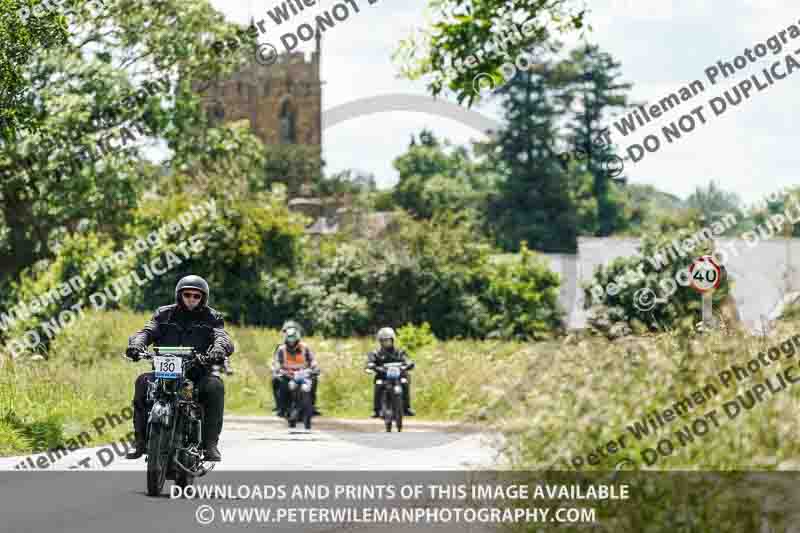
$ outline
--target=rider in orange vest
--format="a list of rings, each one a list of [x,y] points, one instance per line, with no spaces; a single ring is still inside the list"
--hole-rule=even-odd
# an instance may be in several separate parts
[[[311,394],[312,398],[312,405],[316,405],[316,389],[317,381],[316,376],[319,372],[319,368],[313,353],[309,347],[301,341],[300,329],[293,325],[284,328],[284,343],[278,347],[275,353],[274,366],[278,369],[289,371],[305,368],[313,369]],[[286,399],[288,395],[288,387],[289,377],[284,374],[279,378],[280,382],[278,390],[278,401],[279,405],[278,416],[285,416],[287,410]],[[315,414],[320,414],[314,408]]]

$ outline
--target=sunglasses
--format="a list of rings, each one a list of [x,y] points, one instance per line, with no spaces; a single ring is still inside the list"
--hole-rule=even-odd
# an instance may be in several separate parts
[[[196,300],[198,300],[202,299],[202,294],[200,293],[193,293],[185,292],[182,294],[184,298]]]

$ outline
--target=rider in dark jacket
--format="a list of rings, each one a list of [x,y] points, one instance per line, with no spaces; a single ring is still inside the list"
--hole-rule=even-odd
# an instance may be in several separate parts
[[[379,343],[379,349],[368,353],[367,369],[372,369],[385,363],[400,362],[409,366],[409,370],[414,367],[414,364],[409,358],[407,354],[404,350],[395,347],[396,334],[392,328],[386,327],[380,329],[377,335],[377,339]],[[405,376],[407,383],[403,384],[404,416],[415,416],[415,412],[410,408],[410,377],[407,372]],[[378,386],[374,383],[373,408],[374,413],[371,418],[380,418],[380,391]],[[376,373],[375,380],[380,377]]]
[[[180,279],[175,290],[175,304],[160,307],[143,329],[130,337],[126,356],[137,362],[148,345],[163,346],[191,346],[206,356],[208,363],[222,364],[234,351],[234,345],[225,330],[222,314],[208,306],[209,290],[207,282],[199,276],[191,275]],[[224,403],[224,386],[221,378],[210,373],[205,366],[198,369],[195,375],[189,376],[197,388],[200,402],[204,407],[205,419],[202,425],[203,435],[204,459],[208,461],[220,461],[221,457],[217,445],[222,426]],[[130,459],[139,458],[145,452],[146,416],[150,403],[147,398],[148,383],[154,380],[154,372],[140,374],[136,381],[133,404],[134,413],[135,449],[126,456]]]

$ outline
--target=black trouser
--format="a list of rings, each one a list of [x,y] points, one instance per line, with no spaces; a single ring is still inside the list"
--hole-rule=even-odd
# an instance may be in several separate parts
[[[273,375],[272,382],[272,389],[274,404],[279,411],[282,405],[281,403],[280,390],[280,378]]]
[[[224,384],[221,378],[211,375],[205,375],[193,384],[197,387],[199,403],[204,406],[203,435],[203,445],[210,444],[217,444],[222,427],[224,406]],[[133,421],[137,442],[144,442],[146,433],[147,415],[151,405],[147,400],[148,382],[155,380],[153,372],[147,372],[140,375],[135,382],[135,391],[133,403],[134,415]]]
[[[273,395],[279,410],[286,411],[289,406],[289,397],[288,382],[290,381],[288,377],[273,377],[272,385],[273,387]],[[314,375],[312,376],[311,397],[312,405],[315,409],[316,407],[318,377]]]
[[[381,392],[384,385],[380,385],[374,384],[373,407],[374,412],[380,413],[381,407]],[[410,376],[404,376],[407,381],[407,383],[402,384],[403,390],[403,402],[405,410],[410,409]],[[375,377],[376,381],[381,378]]]

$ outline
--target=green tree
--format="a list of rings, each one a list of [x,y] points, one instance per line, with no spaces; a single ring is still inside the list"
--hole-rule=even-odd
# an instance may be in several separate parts
[[[557,120],[560,114],[553,101],[548,65],[534,71],[522,72],[516,80],[501,89],[502,103],[506,124],[485,147],[495,166],[504,176],[497,194],[490,203],[488,213],[489,223],[500,246],[509,251],[518,251],[521,241],[527,241],[531,248],[549,252],[574,253],[577,248],[577,219],[569,175],[565,171],[554,149],[557,141]]]
[[[587,45],[570,51],[569,57],[557,65],[555,74],[559,100],[565,105],[565,113],[569,118],[567,129],[568,145],[584,168],[592,177],[592,195],[597,203],[597,222],[594,234],[598,236],[607,236],[616,231],[623,229],[627,222],[623,215],[623,199],[614,187],[609,165],[617,155],[613,147],[604,136],[603,122],[613,111],[626,108],[629,104],[625,93],[633,86],[629,83],[620,83],[620,63],[616,62],[610,54],[601,51],[597,45]]]
[[[547,28],[551,27],[562,33],[583,28],[585,9],[570,0],[553,0],[534,2],[527,0],[434,0],[429,4],[435,21],[430,26],[402,41],[394,57],[401,63],[402,73],[411,80],[428,76],[428,89],[435,96],[447,88],[455,92],[460,103],[466,100],[469,107],[481,97],[472,84],[476,76],[483,73],[501,79],[500,66],[510,58],[514,58],[532,47],[544,45],[549,38]],[[488,44],[505,41],[492,49]],[[462,64],[461,72],[453,66]],[[512,24],[517,24],[520,30],[515,29]]]
[[[255,189],[270,190],[273,183],[281,183],[285,185],[290,196],[297,196],[303,193],[310,194],[318,194],[322,183],[324,179],[322,171],[324,164],[321,158],[319,147],[307,145],[292,145],[271,145],[265,147],[265,160],[263,176],[263,188],[257,183]],[[306,183],[312,188],[307,191],[302,190]]]
[[[377,185],[375,177],[372,173],[351,169],[347,169],[337,173],[318,182],[316,188],[319,194],[323,196],[331,196],[356,195],[374,193],[377,189]]]
[[[739,219],[741,214],[741,201],[739,197],[736,193],[724,191],[713,180],[709,182],[707,189],[699,186],[698,186],[692,194],[687,198],[686,203],[688,207],[698,210],[706,220],[714,220],[728,213],[734,213]]]
[[[153,4],[122,0],[89,9],[86,4],[74,10],[72,32],[62,46],[36,50],[26,64],[25,79],[35,99],[37,127],[0,139],[0,214],[5,227],[0,234],[0,279],[11,277],[41,259],[52,257],[51,245],[57,234],[74,230],[81,221],[89,221],[94,229],[109,231],[121,223],[144,187],[159,177],[144,160],[137,140],[153,142],[163,138],[172,152],[166,166],[191,167],[215,165],[237,151],[241,142],[218,135],[209,146],[204,120],[191,84],[196,80],[202,81],[232,70],[244,61],[245,52],[220,56],[210,45],[214,39],[225,37],[244,39],[244,30],[227,22],[203,0],[167,0]]]
[[[67,40],[66,22],[61,9],[52,9],[46,10],[38,16],[32,16],[31,12],[34,6],[41,4],[41,0],[0,0],[0,136],[7,141],[13,139],[18,129],[37,129],[37,109],[34,96],[31,90],[31,79],[25,75],[25,67],[31,59],[48,48],[63,45]]]
[[[421,130],[418,140],[412,136],[408,151],[395,159],[394,166],[399,174],[399,181],[392,192],[396,203],[418,218],[430,219],[437,213],[448,211],[459,211],[469,208],[479,209],[485,202],[489,194],[496,186],[496,179],[488,166],[475,162],[467,149],[463,147],[454,147],[447,141],[441,142],[430,130]]]

